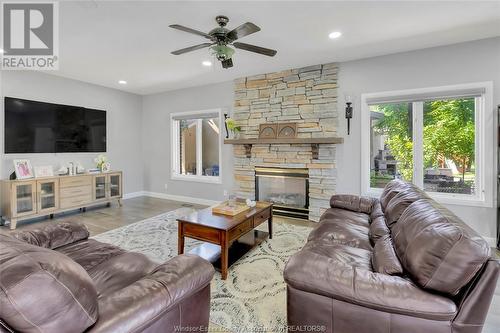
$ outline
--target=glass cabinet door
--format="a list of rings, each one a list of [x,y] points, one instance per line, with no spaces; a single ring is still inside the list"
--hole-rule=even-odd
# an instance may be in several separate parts
[[[38,212],[48,211],[57,209],[59,205],[57,200],[59,200],[57,190],[58,186],[57,184],[58,180],[49,180],[45,181],[37,181],[38,205]]]
[[[121,195],[121,174],[110,174],[112,175],[108,175],[109,179],[109,197],[111,198],[120,197]]]
[[[26,182],[24,183],[18,183],[14,184],[13,194],[15,207],[14,208],[14,215],[17,216],[28,215],[36,212],[36,208],[35,201],[36,203],[35,188],[35,182]]]
[[[94,194],[95,200],[105,199],[106,197],[106,176],[104,175],[94,176]]]

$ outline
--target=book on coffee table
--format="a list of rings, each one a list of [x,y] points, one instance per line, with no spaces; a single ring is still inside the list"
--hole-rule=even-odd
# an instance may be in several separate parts
[[[249,209],[250,207],[244,202],[242,202],[231,200],[222,203],[216,206],[212,207],[212,212],[217,214],[221,214],[230,216],[234,216],[239,214]]]

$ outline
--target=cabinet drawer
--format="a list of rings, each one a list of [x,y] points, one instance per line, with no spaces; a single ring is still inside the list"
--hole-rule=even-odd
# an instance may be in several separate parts
[[[270,218],[270,209],[267,209],[255,215],[254,220],[254,227],[256,227],[262,223]]]
[[[71,197],[61,197],[60,201],[60,205],[61,209],[74,207],[81,206],[90,202],[91,202],[92,198],[91,194],[89,193],[90,194]]]
[[[249,218],[240,224],[229,231],[229,238],[231,241],[240,237],[249,231],[253,229],[253,218]]]
[[[60,193],[60,194],[62,198],[79,196],[88,195],[90,196],[92,193],[92,187],[91,185],[87,185],[85,186],[75,187],[71,187],[61,188]]]
[[[220,232],[216,229],[205,227],[206,226],[195,225],[187,223],[183,223],[184,236],[219,244],[220,240]]]
[[[80,176],[76,177],[70,177],[66,178],[62,177],[60,180],[60,187],[63,188],[69,187],[84,186],[90,186],[92,185],[91,176]]]

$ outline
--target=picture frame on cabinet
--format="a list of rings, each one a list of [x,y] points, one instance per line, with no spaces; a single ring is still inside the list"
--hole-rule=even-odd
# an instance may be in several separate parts
[[[33,169],[30,160],[26,159],[15,159],[13,161],[16,177],[18,179],[27,179],[34,178]]]

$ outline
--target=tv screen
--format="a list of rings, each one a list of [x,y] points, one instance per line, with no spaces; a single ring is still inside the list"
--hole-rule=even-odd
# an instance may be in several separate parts
[[[82,107],[47,103],[16,98],[5,97],[5,131],[4,150],[6,154],[13,153],[65,153],[88,152],[106,152],[106,112]]]

